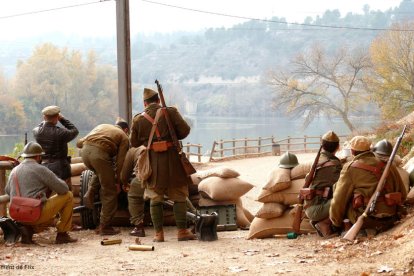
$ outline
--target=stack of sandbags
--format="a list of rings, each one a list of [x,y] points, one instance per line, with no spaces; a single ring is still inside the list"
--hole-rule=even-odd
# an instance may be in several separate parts
[[[239,178],[238,179],[239,173],[229,168],[223,167],[218,167],[207,170],[198,172],[192,176],[194,182],[198,182],[198,189],[200,196],[199,207],[208,206],[226,205],[235,204],[236,206],[236,210],[237,226],[243,229],[248,228],[253,218],[253,215],[243,207],[241,197],[251,190],[255,186]]]
[[[72,192],[74,196],[75,197],[79,197],[80,191],[80,187],[81,183],[80,180],[82,172],[87,169],[86,165],[83,163],[71,163],[71,176]]]
[[[248,239],[259,238],[266,238],[271,237],[276,234],[283,234],[292,231],[292,225],[294,216],[291,212],[292,206],[299,203],[299,192],[305,182],[305,176],[310,170],[312,163],[300,164],[292,169],[287,169],[276,167],[270,173],[267,181],[258,197],[257,201],[262,202],[263,206],[258,211],[254,219],[251,224]],[[308,219],[303,219],[301,226],[301,230],[304,234],[313,230]]]

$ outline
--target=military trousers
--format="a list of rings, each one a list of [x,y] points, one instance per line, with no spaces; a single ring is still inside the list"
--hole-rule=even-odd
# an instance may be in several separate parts
[[[35,222],[23,224],[32,226],[35,232],[40,232],[53,225],[56,215],[59,214],[58,220],[56,224],[57,232],[66,232],[70,231],[72,227],[73,205],[73,195],[70,191],[62,195],[55,195],[47,199],[47,201],[43,203],[41,215],[39,219]]]
[[[128,208],[131,218],[130,216],[130,221],[132,225],[136,226],[142,222],[144,218],[144,203],[145,205],[144,197],[144,193],[145,189],[143,188],[140,179],[139,181],[136,177],[131,181],[130,186],[130,188],[128,192]]]
[[[307,207],[305,211],[306,216],[312,221],[316,222],[319,221],[323,220],[329,217],[329,212],[331,201],[331,199],[327,200],[319,200],[317,204],[313,204]],[[315,200],[311,202],[315,203]]]
[[[102,205],[100,217],[100,224],[109,225],[116,212],[118,205],[116,180],[115,179],[115,172],[112,158],[109,154],[99,147],[87,144],[82,147],[81,155],[85,165],[95,173],[95,176],[91,177],[88,183],[88,187],[91,187],[96,192],[99,187],[100,197]]]

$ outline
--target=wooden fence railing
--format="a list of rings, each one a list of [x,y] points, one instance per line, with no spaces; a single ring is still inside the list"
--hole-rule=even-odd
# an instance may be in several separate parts
[[[183,153],[184,151],[188,159],[192,162],[194,162],[193,158],[190,157],[194,156],[197,161],[197,162],[201,163],[203,154],[201,153],[202,147],[202,145],[200,144],[192,144],[188,143],[184,145],[183,146]],[[191,149],[196,147],[197,153],[191,152]]]
[[[255,156],[270,155],[270,154],[279,155],[287,151],[304,153],[316,151],[321,143],[322,136],[289,137],[279,140],[275,140],[273,136],[264,138],[260,137],[255,139],[250,138],[227,140],[214,141],[213,144],[210,156],[209,161],[215,161],[233,158],[242,158]],[[347,136],[343,135],[339,135],[341,145]]]

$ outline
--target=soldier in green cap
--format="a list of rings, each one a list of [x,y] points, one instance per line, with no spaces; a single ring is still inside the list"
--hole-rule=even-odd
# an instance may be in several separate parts
[[[385,163],[378,159],[371,150],[371,141],[367,138],[363,136],[355,136],[350,142],[351,152],[354,157],[352,161],[344,165],[339,178],[336,184],[330,208],[330,218],[334,226],[339,228],[342,227],[344,219],[349,219],[350,223],[354,224],[359,216],[364,212],[371,197],[376,189],[377,185],[385,167]],[[384,231],[392,227],[399,218],[398,212],[400,206],[405,199],[407,194],[404,185],[398,172],[394,166],[391,166],[384,188],[380,193],[375,207],[375,211],[365,218],[364,223],[361,229],[365,230],[366,234],[370,236],[374,235],[379,232]]]
[[[155,233],[154,242],[164,242],[163,221],[163,207],[164,195],[174,202],[173,210],[178,230],[177,237],[179,241],[193,240],[197,238],[187,229],[187,225],[186,210],[187,212],[186,200],[188,196],[188,185],[191,184],[191,179],[186,174],[181,164],[178,153],[173,145],[171,136],[164,116],[162,115],[158,121],[153,141],[159,142],[166,145],[161,149],[151,146],[149,150],[152,175],[143,183],[146,188],[145,192],[150,198],[150,211]],[[130,140],[132,147],[147,146],[153,122],[157,112],[161,108],[159,96],[157,92],[146,87],[143,92],[143,97],[145,110],[134,117],[131,129]],[[181,140],[188,136],[190,132],[190,127],[175,107],[167,107],[167,111],[176,133],[178,139]]]
[[[322,136],[322,148],[321,152],[313,179],[309,187],[311,189],[305,189],[308,193],[302,195],[305,200],[305,212],[308,217],[320,236],[327,237],[334,233],[331,228],[331,222],[329,218],[329,209],[333,192],[333,185],[338,180],[342,166],[340,160],[334,155],[339,149],[339,138],[333,131],[329,131]]]

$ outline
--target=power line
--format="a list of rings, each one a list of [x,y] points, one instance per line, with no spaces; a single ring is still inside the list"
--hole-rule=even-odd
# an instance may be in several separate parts
[[[100,1],[89,2],[80,4],[76,4],[72,5],[59,7],[42,10],[33,11],[29,12],[15,14],[3,16],[0,16],[0,20],[2,19],[6,19],[10,18],[23,16],[35,14],[42,13],[59,10],[71,8],[88,5],[95,4],[108,1],[113,1],[111,0],[98,0]]]
[[[142,2],[146,2],[152,4],[175,8],[200,13],[216,15],[221,16],[241,19],[258,21],[265,22],[281,24],[302,26],[311,27],[327,28],[336,29],[362,30],[367,31],[395,31],[410,32],[414,31],[414,29],[397,29],[377,28],[357,27],[343,26],[327,25],[315,24],[311,24],[291,22],[280,21],[267,19],[262,19],[243,16],[234,15],[222,13],[203,10],[196,9],[173,5],[147,0],[141,0]]]

